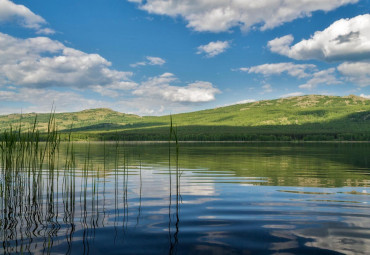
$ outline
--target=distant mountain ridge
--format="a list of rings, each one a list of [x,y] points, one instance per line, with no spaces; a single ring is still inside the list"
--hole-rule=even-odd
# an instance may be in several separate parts
[[[179,130],[180,139],[185,140],[303,140],[324,140],[324,136],[330,140],[370,140],[370,100],[365,98],[352,95],[343,97],[318,95],[307,95],[246,103],[193,112],[172,115],[175,124]],[[164,140],[168,135],[169,116],[143,116],[121,113],[105,108],[100,108],[68,113],[56,113],[55,117],[59,130],[66,132],[72,131],[78,139],[113,139],[118,135],[120,139],[133,140]],[[15,126],[21,122],[24,127],[31,126],[36,117],[36,113],[22,114],[13,114],[0,116],[0,129],[7,129],[10,125]],[[37,114],[38,128],[45,131],[49,114]]]

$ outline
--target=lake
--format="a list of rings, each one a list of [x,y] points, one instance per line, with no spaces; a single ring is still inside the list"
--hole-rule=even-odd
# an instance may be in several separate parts
[[[0,253],[9,254],[228,254],[370,254],[370,143],[181,143],[177,154],[175,144],[161,143],[75,143],[72,147],[62,143],[52,168],[43,166],[41,171],[18,169],[9,175],[2,168],[0,181],[1,203],[1,241]]]

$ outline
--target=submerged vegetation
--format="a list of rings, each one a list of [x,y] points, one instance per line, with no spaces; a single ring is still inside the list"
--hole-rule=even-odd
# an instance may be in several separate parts
[[[172,115],[178,128],[178,141],[292,141],[296,140],[317,141],[335,140],[344,141],[370,141],[370,100],[361,97],[353,96],[343,97],[310,95],[298,97],[285,98],[274,100],[267,100],[244,104],[239,104],[195,112]],[[55,113],[55,122],[61,130],[61,140],[68,140],[70,133],[74,140],[92,140],[99,141],[103,140],[152,141],[166,141],[168,137],[168,122],[169,116],[151,116],[143,117],[115,112],[109,109],[95,109],[72,113]],[[0,117],[0,125],[3,129],[20,122],[21,115],[14,114]],[[37,128],[41,131],[40,138],[44,139],[48,124],[48,114],[39,114]],[[35,114],[23,114],[22,119],[23,127],[27,127],[33,124]]]

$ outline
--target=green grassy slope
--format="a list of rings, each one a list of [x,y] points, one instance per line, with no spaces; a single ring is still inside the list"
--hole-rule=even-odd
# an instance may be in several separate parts
[[[370,100],[355,96],[340,97],[330,96],[310,95],[306,96],[261,101],[245,104],[239,104],[207,110],[173,115],[174,124],[178,126],[180,140],[312,140],[370,140]],[[60,130],[68,131],[73,120],[73,131],[76,138],[105,139],[114,139],[118,134],[120,139],[135,140],[165,140],[168,136],[169,116],[151,117],[142,117],[115,112],[108,109],[96,109],[73,113],[64,113],[55,115]],[[0,126],[4,128],[11,123],[19,123],[19,115],[0,116]],[[22,123],[31,123],[34,118],[34,114],[23,115]],[[46,115],[39,115],[40,128],[45,126]]]
[[[55,116],[56,122],[59,130],[71,129],[71,124],[73,128],[92,129],[111,129],[131,122],[140,121],[142,117],[135,115],[121,113],[105,108],[100,108],[96,109],[90,109],[79,112],[63,113],[56,113]],[[42,114],[30,113],[28,114],[13,114],[0,116],[0,128],[5,129],[11,125],[14,127],[18,127],[20,122],[24,128],[26,128],[33,125],[37,114],[37,125],[40,131],[45,131],[46,129],[50,114],[46,113]]]
[[[313,96],[303,96],[301,97],[295,97],[272,100],[261,101],[252,103],[235,105],[209,110],[191,113],[177,115],[176,118],[182,125],[186,124],[195,125],[202,124],[211,125],[218,124],[234,126],[253,126],[276,125],[290,125],[295,124],[300,125],[308,123],[326,122],[343,118],[355,112],[366,111],[370,111],[370,101],[362,98],[353,96],[349,97]]]

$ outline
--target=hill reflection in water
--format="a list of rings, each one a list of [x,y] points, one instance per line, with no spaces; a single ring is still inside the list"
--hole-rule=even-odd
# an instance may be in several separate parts
[[[39,171],[21,170],[6,174],[3,168],[1,176],[1,252],[8,254],[17,253],[74,254],[104,254],[223,253],[260,253],[271,254],[279,252],[295,254],[310,254],[316,252],[323,254],[365,254],[370,247],[369,182],[369,144],[182,144],[180,148],[179,169],[175,164],[174,149],[169,161],[168,144],[119,144],[118,149],[116,143],[75,143],[74,148],[74,167],[65,168],[66,146],[62,145],[57,157],[55,169],[46,169]]]

